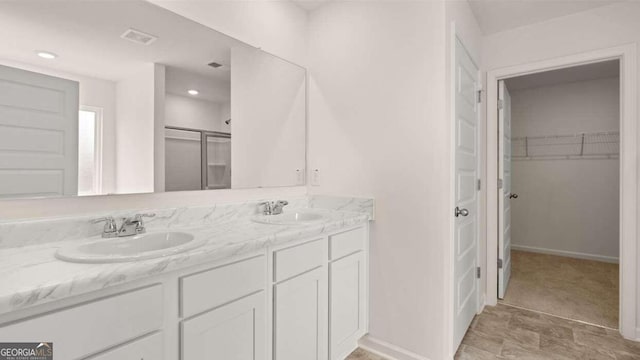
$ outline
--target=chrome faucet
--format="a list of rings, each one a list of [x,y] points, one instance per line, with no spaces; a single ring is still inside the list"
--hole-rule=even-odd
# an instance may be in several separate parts
[[[119,229],[115,220],[112,216],[92,220],[91,223],[105,222],[105,224],[102,235],[103,238],[108,238],[130,236],[146,233],[146,229],[143,221],[143,217],[154,217],[155,213],[147,213],[145,214],[137,214],[132,217],[122,218],[122,223]]]
[[[109,238],[116,237],[118,233],[117,225],[115,220],[113,217],[109,216],[92,220],[90,222],[95,224],[96,223],[105,222],[104,229],[103,227],[102,237],[105,238]]]
[[[288,205],[288,201],[280,200],[276,201],[270,201],[264,202],[259,205],[264,206],[264,209],[262,213],[265,215],[277,215],[282,213],[283,211],[284,206]]]

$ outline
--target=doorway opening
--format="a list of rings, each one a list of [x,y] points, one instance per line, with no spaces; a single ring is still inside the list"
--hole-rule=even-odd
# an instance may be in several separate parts
[[[499,260],[505,261],[499,258],[499,248],[504,246],[504,240],[500,245],[499,238],[504,229],[499,227],[499,200],[504,197],[503,189],[498,188],[499,179],[498,128],[499,123],[498,94],[499,81],[526,75],[614,60],[619,60],[620,81],[619,162],[619,254],[619,298],[618,329],[623,337],[633,340],[637,339],[637,263],[637,221],[638,207],[637,188],[638,176],[637,151],[638,147],[637,100],[637,51],[634,44],[630,44],[534,62],[494,69],[487,72],[487,104],[496,104],[487,108],[487,123],[486,142],[487,146],[486,181],[486,222],[487,226],[486,251],[487,270],[485,300],[485,305],[494,305],[498,304]],[[590,211],[588,207],[579,211]]]
[[[620,61],[616,59],[501,79],[498,83],[499,158],[498,162],[499,186],[498,215],[498,297],[501,303],[615,329],[619,327],[620,179]]]

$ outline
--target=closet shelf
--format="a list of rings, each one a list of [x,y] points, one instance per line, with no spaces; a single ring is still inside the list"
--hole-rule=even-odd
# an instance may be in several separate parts
[[[566,159],[570,160],[585,159],[599,159],[616,158],[619,156],[620,138],[619,132],[607,131],[609,132],[599,132],[583,133],[563,135],[512,137],[511,142],[512,160],[556,159]]]

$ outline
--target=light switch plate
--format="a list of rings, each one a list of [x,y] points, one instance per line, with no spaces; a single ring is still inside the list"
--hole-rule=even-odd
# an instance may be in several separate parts
[[[297,179],[296,180],[298,185],[304,185],[305,183],[305,173],[304,169],[296,169],[296,175]]]
[[[320,170],[318,169],[313,169],[311,175],[311,185],[314,186],[320,186]]]

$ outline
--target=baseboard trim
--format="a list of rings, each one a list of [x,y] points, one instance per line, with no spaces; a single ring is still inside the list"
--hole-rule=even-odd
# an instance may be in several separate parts
[[[389,360],[430,360],[427,358],[419,355],[395,345],[389,343],[372,337],[367,335],[359,340],[359,347],[367,351],[376,355],[381,356]]]
[[[534,247],[512,244],[511,247],[512,250],[517,250],[544,254],[561,256],[581,259],[592,260],[610,263],[619,263],[619,258],[600,255],[568,251]]]

